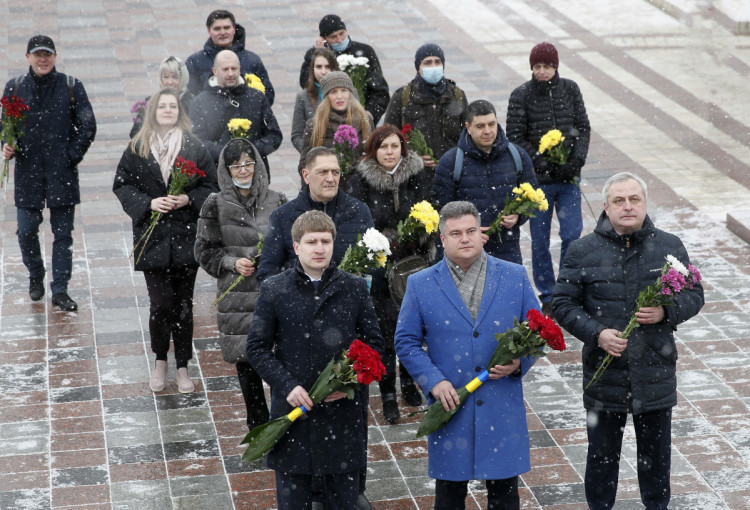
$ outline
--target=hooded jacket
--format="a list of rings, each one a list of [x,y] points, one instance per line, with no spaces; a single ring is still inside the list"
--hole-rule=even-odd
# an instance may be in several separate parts
[[[210,88],[200,93],[194,100],[190,109],[189,115],[194,125],[193,131],[196,136],[201,139],[216,163],[223,148],[232,137],[226,125],[232,118],[243,118],[252,121],[248,137],[260,154],[267,170],[268,166],[267,156],[279,148],[283,138],[282,133],[266,96],[257,90],[246,86],[243,77],[237,86],[224,88],[219,86],[216,77],[209,79]]]
[[[464,151],[463,168],[458,186],[454,182],[453,177],[457,148],[450,149],[440,160],[435,171],[434,186],[437,202],[442,206],[451,201],[464,200],[474,203],[481,216],[481,226],[487,227],[495,220],[504,207],[506,197],[512,195],[512,189],[521,183],[528,182],[536,187],[537,183],[531,159],[523,149],[518,151],[522,161],[522,172],[518,176],[513,158],[508,148],[508,140],[502,130],[498,125],[498,134],[489,153],[485,152],[476,146],[468,132],[464,129],[459,140],[458,147]],[[516,225],[511,230],[501,229],[500,237],[494,233],[484,247],[487,253],[504,260],[518,263],[522,262],[519,243],[520,237],[520,226],[527,220],[527,216],[521,215]]]
[[[587,386],[607,353],[598,346],[598,334],[607,327],[623,331],[635,309],[639,292],[656,281],[667,255],[673,255],[687,267],[690,258],[679,238],[656,228],[647,216],[641,229],[629,235],[617,234],[604,211],[593,233],[573,242],[567,251],[552,298],[554,316],[564,328],[582,342],[583,387]],[[703,287],[699,284],[692,289],[679,292],[672,305],[664,306],[665,316],[661,323],[641,325],[633,331],[621,356],[614,359],[597,383],[584,390],[584,404],[586,408],[617,412],[631,412],[636,414],[670,408],[676,404],[676,362],[678,354],[673,333],[677,326],[696,315],[704,304]]]
[[[265,94],[271,106],[274,102],[275,92],[265,67],[260,57],[251,51],[245,49],[246,32],[243,26],[235,23],[235,35],[232,45],[228,48],[223,48],[216,46],[209,36],[202,50],[194,53],[187,59],[186,64],[190,77],[188,88],[192,95],[196,96],[202,91],[209,88],[208,81],[212,74],[213,63],[217,54],[224,49],[228,49],[236,53],[240,61],[241,75],[254,74],[260,78],[265,88]]]
[[[266,232],[271,212],[288,200],[284,195],[269,188],[268,177],[259,154],[249,141],[244,141],[247,147],[246,153],[252,156],[256,163],[250,195],[246,198],[242,196],[233,181],[222,151],[217,172],[220,192],[210,195],[203,205],[198,223],[198,231],[195,244],[195,258],[203,269],[217,280],[217,297],[225,292],[240,275],[235,270],[235,262],[242,257],[254,260],[258,253],[258,244]],[[259,290],[259,285],[255,274],[245,278],[218,303],[218,315],[219,339],[224,360],[230,363],[246,362],[245,345]]]

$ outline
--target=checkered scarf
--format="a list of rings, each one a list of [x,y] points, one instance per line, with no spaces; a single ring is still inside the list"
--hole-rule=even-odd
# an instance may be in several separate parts
[[[477,259],[471,266],[468,271],[464,272],[456,263],[446,256],[446,261],[453,279],[457,286],[459,292],[473,319],[476,321],[483,294],[487,268],[487,257],[483,250]]]

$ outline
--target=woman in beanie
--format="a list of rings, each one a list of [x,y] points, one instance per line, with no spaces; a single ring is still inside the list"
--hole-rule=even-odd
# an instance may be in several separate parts
[[[319,105],[313,118],[307,121],[303,137],[303,147],[301,151],[298,169],[301,175],[305,158],[310,149],[320,146],[333,148],[334,144],[333,137],[340,126],[345,124],[355,127],[360,144],[355,151],[361,155],[364,150],[365,143],[374,127],[371,115],[362,107],[356,97],[356,90],[350,78],[346,73],[339,71],[334,71],[327,74],[321,81],[322,94],[324,99]],[[342,174],[340,187],[345,190],[349,175]]]
[[[587,156],[590,137],[590,125],[579,87],[574,81],[560,77],[558,72],[559,60],[555,46],[543,41],[531,50],[529,62],[533,73],[531,80],[516,88],[510,96],[507,114],[506,133],[509,140],[524,148],[532,158],[537,179],[549,203],[548,211],[538,211],[536,217],[530,219],[530,230],[532,241],[532,260],[533,276],[544,313],[548,314],[552,311],[550,303],[556,280],[550,250],[550,234],[553,211],[557,211],[561,239],[560,262],[561,268],[569,244],[580,237],[582,229],[581,196],[577,183]],[[566,164],[559,165],[548,161],[538,151],[540,138],[552,129],[560,130],[569,153]]]
[[[297,94],[293,116],[291,138],[293,146],[300,152],[303,147],[303,138],[306,122],[313,117],[318,106],[323,99],[322,87],[320,83],[324,76],[330,72],[339,70],[339,65],[333,52],[326,48],[314,48],[311,59],[312,64],[309,68],[309,74],[306,87]]]

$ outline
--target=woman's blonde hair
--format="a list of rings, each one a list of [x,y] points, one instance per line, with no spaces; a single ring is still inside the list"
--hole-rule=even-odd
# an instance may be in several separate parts
[[[157,105],[162,96],[172,96],[176,99],[178,107],[178,116],[176,125],[183,133],[192,131],[192,123],[182,108],[179,98],[179,93],[174,89],[170,88],[166,88],[158,91],[150,97],[142,126],[138,133],[134,136],[130,143],[130,147],[132,152],[139,155],[144,158],[148,158],[151,150],[150,143],[151,138],[158,130],[158,126],[156,120]]]
[[[161,62],[159,68],[158,85],[160,89],[163,70],[166,70],[173,74],[178,74],[180,77],[180,85],[179,94],[183,95],[187,90],[189,79],[189,73],[185,64],[179,57],[173,56],[169,56]]]
[[[361,142],[367,140],[370,135],[371,130],[369,121],[365,110],[351,92],[346,113],[346,123],[352,126],[363,135]],[[321,146],[325,137],[328,127],[332,110],[328,97],[325,97],[318,107],[315,114],[313,124],[313,129],[311,137],[311,147]]]

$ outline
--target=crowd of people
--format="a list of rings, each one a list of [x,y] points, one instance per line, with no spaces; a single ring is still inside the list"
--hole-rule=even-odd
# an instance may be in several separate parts
[[[535,309],[552,316],[583,344],[584,383],[589,382],[606,354],[614,359],[606,375],[584,392],[589,442],[586,493],[590,509],[609,509],[614,505],[623,425],[631,413],[637,428],[640,490],[647,509],[666,509],[669,501],[669,460],[671,409],[676,403],[674,328],[700,311],[704,298],[699,284],[676,297],[672,305],[634,309],[636,297],[669,253],[687,265],[689,258],[679,239],[657,229],[646,214],[647,185],[630,172],[613,175],[604,188],[604,208],[594,232],[582,238],[580,176],[587,157],[591,128],[578,84],[560,76],[557,48],[546,41],[532,47],[529,58],[531,78],[511,92],[504,131],[494,104],[482,99],[470,101],[457,83],[445,76],[447,56],[438,44],[424,44],[415,51],[415,78],[391,94],[374,48],[351,39],[344,21],[333,13],[319,20],[319,37],[304,55],[292,120],[291,142],[299,152],[300,193],[291,200],[272,188],[268,157],[284,138],[273,111],[274,89],[261,58],[245,47],[245,30],[228,10],[216,10],[206,20],[208,38],[203,48],[185,60],[169,55],[159,65],[157,90],[134,108],[134,125],[114,177],[113,192],[132,221],[134,270],[143,272],[150,301],[149,331],[154,361],[149,387],[158,394],[167,386],[168,352],[173,344],[178,392],[189,393],[196,389],[187,369],[192,353],[194,283],[200,267],[217,280],[219,342],[225,361],[235,364],[251,430],[304,404],[309,418],[293,428],[269,454],[267,464],[276,471],[278,508],[369,509],[365,493],[368,405],[366,387],[351,400],[341,391],[314,405],[307,391],[329,361],[357,337],[380,353],[387,374],[379,381],[384,420],[392,424],[400,421],[397,382],[406,407],[439,401],[448,412],[460,404],[456,390],[481,369],[497,343],[494,337]],[[69,313],[78,309],[67,290],[72,264],[72,234],[75,207],[80,201],[77,167],[97,134],[94,114],[82,82],[56,71],[57,48],[50,37],[37,34],[27,44],[28,73],[6,83],[4,97],[19,96],[29,107],[26,133],[17,141],[3,140],[3,157],[15,160],[15,196],[19,245],[29,276],[29,297],[36,302],[45,295],[45,269],[37,236],[45,205],[49,210],[53,237],[51,302]],[[535,362],[530,357],[490,368],[489,381],[472,394],[454,420],[428,439],[430,476],[436,479],[435,509],[462,509],[469,479],[487,480],[489,509],[519,509],[518,476],[531,469],[522,380]],[[337,268],[348,248],[373,226],[392,242],[415,204],[424,202],[440,210],[439,236],[394,246],[393,261],[417,255],[426,267],[407,279],[405,295],[394,297],[386,269],[372,270],[368,283]],[[504,213],[506,198],[524,182],[543,190],[550,207],[534,216]],[[342,125],[351,127],[357,138],[351,169],[338,158],[336,135]],[[564,136],[565,160],[552,161],[540,148],[540,140],[553,129]],[[519,227],[530,221],[534,290],[522,264]],[[555,211],[562,243],[557,279],[550,251],[550,231]],[[343,55],[366,59],[366,74],[354,80],[337,58]],[[428,150],[421,153],[409,144],[409,130],[421,132]],[[627,339],[620,335],[633,311],[641,326]],[[227,127],[234,118],[250,121],[240,136]],[[496,218],[502,227],[498,233],[487,232]],[[263,381],[272,389],[269,411]]]

